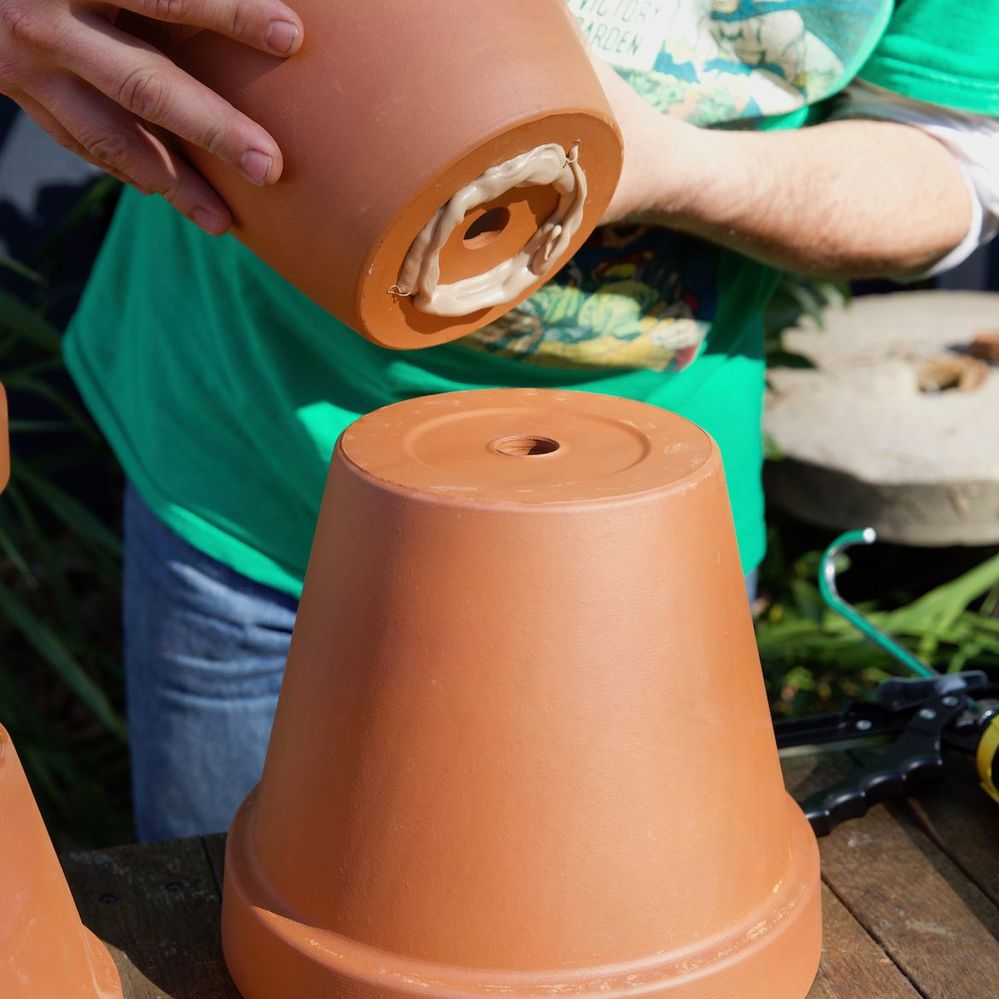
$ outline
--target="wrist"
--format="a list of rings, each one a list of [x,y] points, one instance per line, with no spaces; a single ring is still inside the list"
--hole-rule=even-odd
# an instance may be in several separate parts
[[[755,197],[760,167],[754,170],[752,149],[731,132],[719,132],[695,126],[681,120],[665,118],[663,138],[670,150],[670,155],[659,159],[657,186],[659,195],[654,207],[659,223],[684,231],[702,234],[723,226],[735,224]]]
[[[663,115],[661,119],[655,159],[648,165],[654,179],[651,194],[650,209],[660,224],[676,227],[695,219],[703,210],[704,188],[711,185],[711,159],[707,154],[704,130],[679,119]]]
[[[723,187],[715,177],[731,169],[715,147],[710,132],[676,118],[657,114],[655,119],[648,122],[643,141],[625,149],[624,172],[608,221],[637,222],[693,231],[709,220],[715,205],[715,191]]]

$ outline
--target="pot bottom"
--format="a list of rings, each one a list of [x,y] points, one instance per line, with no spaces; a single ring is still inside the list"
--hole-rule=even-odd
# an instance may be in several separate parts
[[[223,897],[223,946],[229,971],[245,999],[328,999],[332,996],[356,999],[476,999],[500,993],[507,999],[542,999],[569,994],[580,999],[632,999],[663,996],[669,999],[804,999],[816,975],[821,951],[821,906],[818,848],[812,831],[797,805],[789,798],[790,824],[789,865],[776,891],[735,926],[685,949],[619,965],[569,970],[498,971],[439,965],[382,951],[321,928],[311,927],[279,912],[273,893],[257,872],[249,849],[253,794],[237,814],[228,840]]]

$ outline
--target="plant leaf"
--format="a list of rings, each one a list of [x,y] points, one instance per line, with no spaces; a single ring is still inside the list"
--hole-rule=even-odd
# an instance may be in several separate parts
[[[41,287],[46,287],[49,283],[46,278],[31,268],[19,261],[7,255],[0,254],[0,266],[13,272],[33,283]]]
[[[62,522],[74,537],[105,551],[117,558],[121,558],[121,543],[117,535],[112,531],[86,507],[50,482],[36,473],[27,465],[18,471],[20,481],[32,491]]]
[[[0,288],[0,326],[50,354],[55,354],[59,352],[61,345],[60,337],[56,329],[42,317],[5,289]]]
[[[4,584],[0,583],[0,612],[27,640],[68,686],[116,738],[125,741],[125,728],[122,721],[115,712],[106,694],[93,681],[79,663],[47,625],[43,622]]]

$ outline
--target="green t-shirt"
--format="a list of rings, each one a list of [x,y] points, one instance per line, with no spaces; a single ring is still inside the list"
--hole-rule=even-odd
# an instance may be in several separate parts
[[[621,395],[675,410],[709,430],[721,447],[745,569],[752,570],[764,553],[760,426],[764,375],[760,314],[777,281],[777,273],[744,258],[663,229],[640,227],[600,229],[560,275],[501,321],[455,344],[416,352],[393,352],[371,345],[318,308],[231,237],[212,240],[161,201],[125,193],[66,343],[67,360],[80,389],[138,490],[155,513],[190,543],[257,581],[296,595],[300,590],[331,449],[339,433],[361,413],[421,394],[495,386],[559,387]],[[661,0],[569,0],[593,44],[653,106],[705,126],[794,127],[857,76],[912,97],[979,112],[999,113],[999,0],[957,5],[941,0]]]

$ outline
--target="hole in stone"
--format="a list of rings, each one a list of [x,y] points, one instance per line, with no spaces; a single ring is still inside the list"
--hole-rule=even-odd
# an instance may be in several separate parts
[[[990,375],[989,366],[985,361],[968,356],[957,356],[952,354],[926,358],[921,361],[917,370],[917,382],[920,391],[924,393],[937,393],[955,390],[965,392],[976,391]]]
[[[519,457],[551,454],[559,450],[561,444],[550,438],[533,435],[513,435],[496,440],[490,445],[491,449],[500,454]]]
[[[464,246],[469,249],[479,249],[494,241],[505,229],[509,223],[511,217],[509,209],[505,207],[497,207],[488,211],[472,222],[466,231],[463,240]]]

